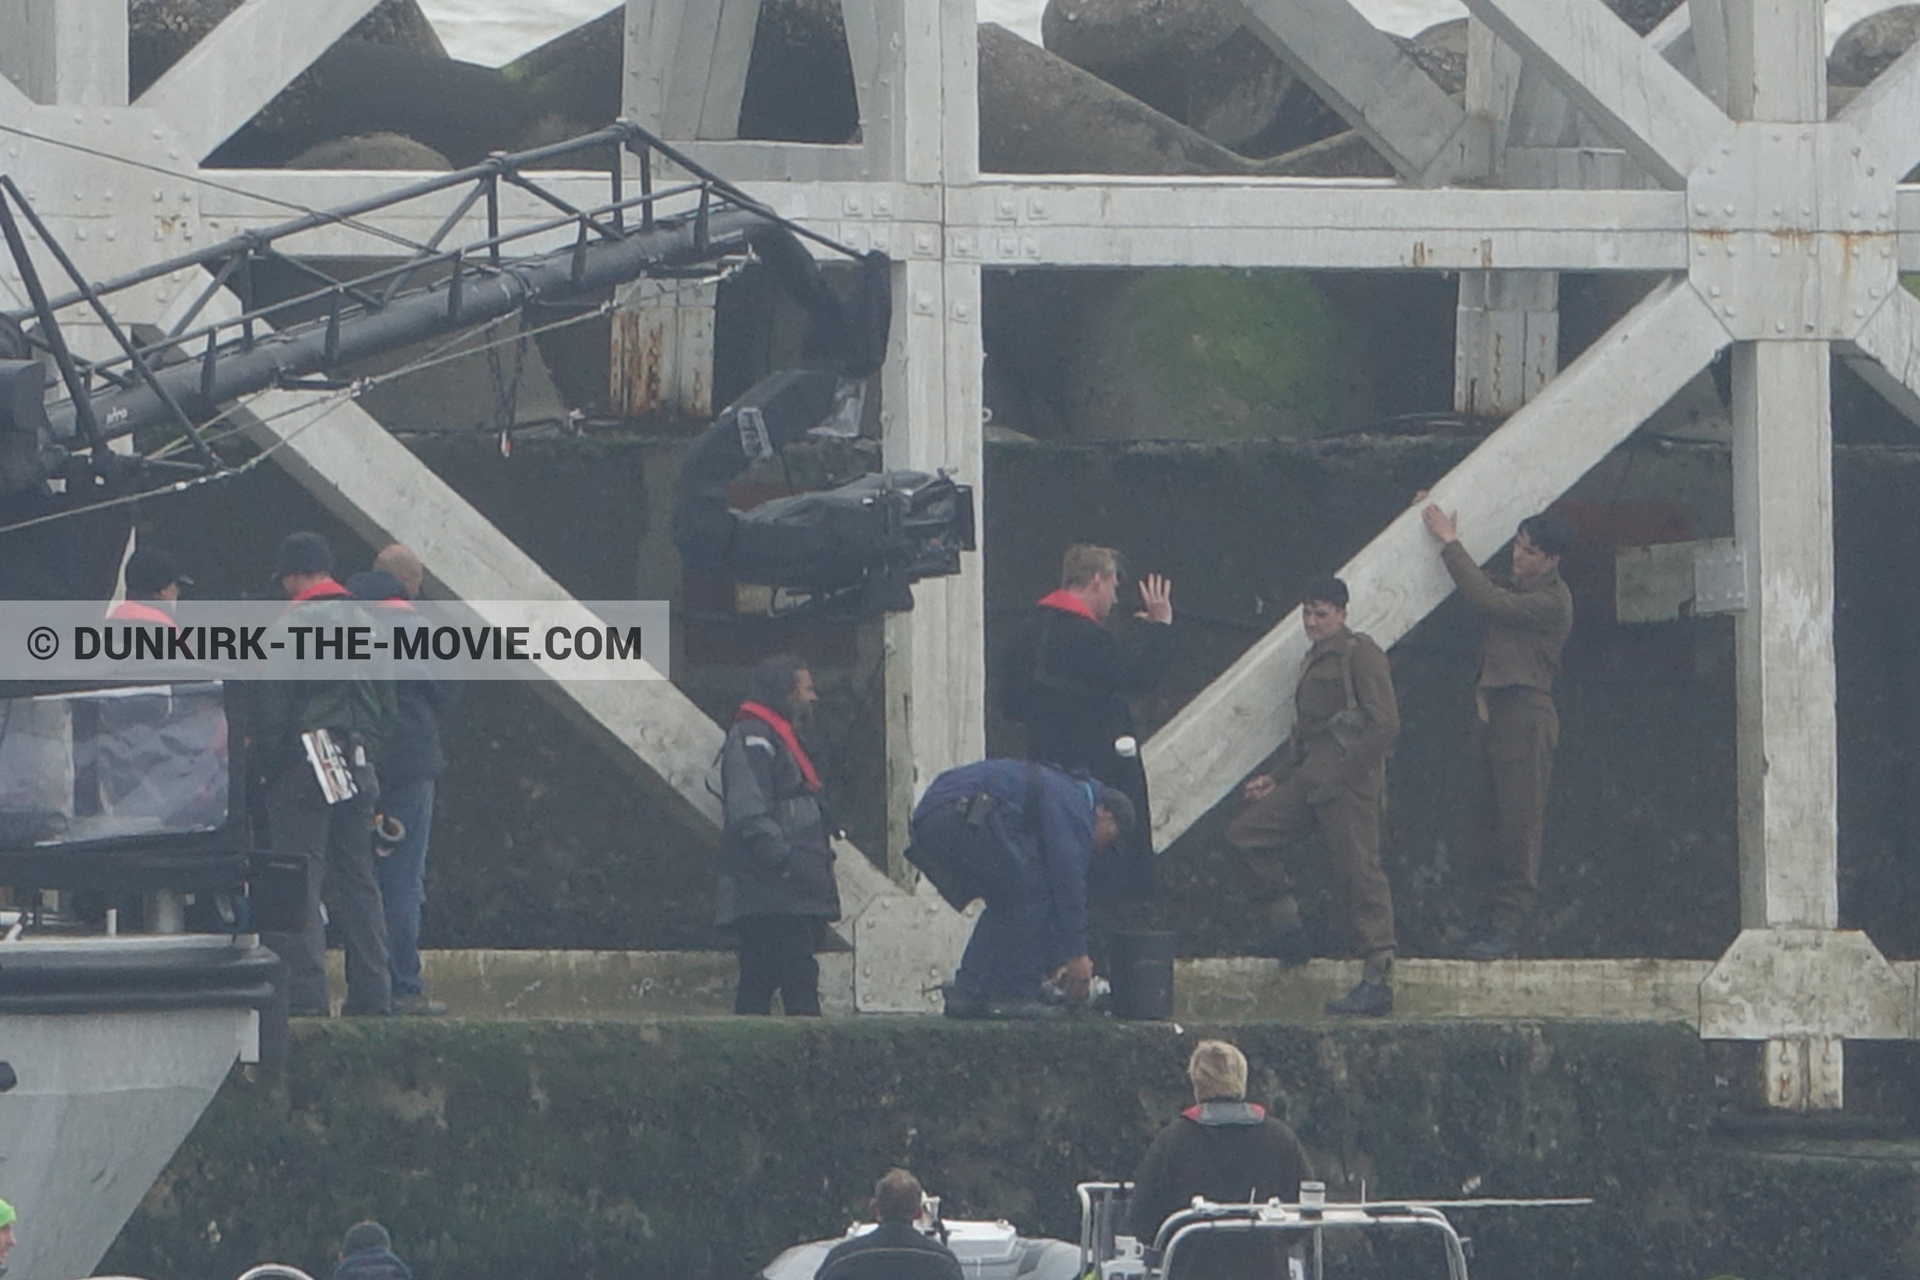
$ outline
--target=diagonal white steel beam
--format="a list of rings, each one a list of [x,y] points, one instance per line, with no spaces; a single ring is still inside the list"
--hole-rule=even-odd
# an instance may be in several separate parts
[[[1461,148],[1466,115],[1431,78],[1347,0],[1234,0],[1234,6],[1245,14],[1248,28],[1382,155],[1403,179],[1425,185],[1440,185],[1459,172],[1466,157]]]
[[[468,600],[567,600],[569,594],[524,552],[353,401],[271,391],[249,401],[249,409],[260,421],[255,434],[289,473],[372,544],[401,541],[420,555],[431,577],[452,596]],[[673,684],[663,681],[565,683],[544,680],[534,687],[567,717],[592,733],[695,830],[713,834],[721,823],[718,799],[707,790],[709,770],[724,737],[722,730]],[[901,892],[858,851],[843,845],[835,864],[846,919],[853,920],[874,897]]]
[[[246,0],[142,94],[136,105],[156,112],[179,129],[192,160],[202,160],[235,133],[378,4],[380,0]]]
[[[1462,542],[1477,560],[1490,556],[1512,533],[1519,520],[1548,506],[1667,401],[1729,341],[1725,330],[1690,285],[1676,277],[1662,284],[1433,487],[1432,501],[1458,513]],[[1183,709],[1146,744],[1145,764],[1155,783],[1154,831],[1159,848],[1168,845],[1230,792],[1283,742],[1291,729],[1293,681],[1308,646],[1295,609]],[[1351,625],[1385,646],[1393,645],[1454,589],[1416,507],[1411,505],[1339,571],[1352,590]]]
[[[1902,288],[1894,289],[1849,344],[1837,345],[1836,352],[1855,372],[1914,423],[1920,425],[1920,301]]]
[[[23,121],[35,105],[26,93],[4,74],[0,74],[0,120]]]
[[[1556,83],[1565,96],[1594,119],[1653,174],[1669,187],[1678,187],[1733,126],[1717,106],[1599,0],[1465,0],[1469,11]]]
[[[1920,119],[1920,44],[1915,44],[1857,95],[1835,119],[1852,125],[1864,135],[1874,151],[1897,180],[1920,164],[1920,130],[1914,126]]]

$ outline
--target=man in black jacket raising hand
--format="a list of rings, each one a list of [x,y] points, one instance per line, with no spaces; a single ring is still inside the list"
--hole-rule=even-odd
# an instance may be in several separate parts
[[[1088,896],[1097,907],[1147,901],[1153,894],[1153,854],[1148,789],[1128,697],[1150,693],[1175,654],[1170,581],[1151,574],[1140,583],[1144,608],[1135,616],[1149,625],[1134,628],[1124,639],[1107,625],[1119,588],[1119,555],[1111,548],[1081,544],[1070,547],[1063,558],[1059,589],[1043,597],[1004,650],[999,664],[1002,713],[1026,726],[1026,758],[1069,770],[1083,770],[1127,796],[1140,820],[1116,855],[1097,862]]]

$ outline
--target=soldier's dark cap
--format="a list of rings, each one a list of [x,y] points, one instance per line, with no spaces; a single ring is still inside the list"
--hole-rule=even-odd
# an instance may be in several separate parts
[[[276,562],[275,578],[283,578],[292,574],[330,573],[333,565],[332,551],[323,536],[313,532],[302,531],[289,534],[280,545]]]
[[[176,582],[184,586],[193,586],[193,580],[182,573],[176,559],[166,550],[155,547],[142,547],[135,550],[126,563],[124,571],[125,585],[129,592],[147,596],[154,595]]]
[[[1124,792],[1109,786],[1102,786],[1097,806],[1107,810],[1112,816],[1119,830],[1119,835],[1122,840],[1131,837],[1137,824],[1138,818],[1136,809],[1130,798]]]

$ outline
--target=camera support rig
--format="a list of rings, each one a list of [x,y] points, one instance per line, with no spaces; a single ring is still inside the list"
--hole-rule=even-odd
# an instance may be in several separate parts
[[[514,315],[531,304],[591,308],[612,286],[643,277],[709,276],[728,263],[769,262],[819,327],[844,327],[847,319],[801,238],[858,261],[863,255],[782,217],[640,127],[623,121],[578,139],[519,153],[496,155],[480,164],[344,206],[314,212],[101,282],[89,283],[9,176],[0,175],[0,230],[33,305],[0,315],[0,498],[42,490],[48,481],[110,478],[139,490],[218,473],[228,467],[203,430],[230,401],[266,389],[333,389],[354,361]],[[462,187],[468,188],[427,241],[415,243],[386,231],[373,232],[405,247],[406,260],[351,280],[337,281],[294,255],[287,243],[320,228],[358,224],[365,215]],[[138,342],[114,319],[113,296],[186,269],[204,269],[212,278],[169,331]],[[544,186],[528,171],[592,153],[610,154],[608,201],[582,209]],[[102,360],[74,353],[60,330],[60,313],[84,305],[118,350]],[[502,185],[519,188],[554,208],[552,219],[503,233],[500,213]],[[256,291],[256,269],[267,262],[312,282],[305,293],[264,302]],[[27,243],[22,221],[70,280],[70,292],[49,297]],[[130,455],[114,453],[109,441],[153,428],[167,432],[161,443]],[[39,354],[51,360],[66,394],[46,405]],[[212,317],[209,304],[225,289],[238,298],[238,315]],[[450,243],[479,207],[485,236]],[[638,157],[637,192],[625,174],[625,154]],[[659,182],[663,160],[690,177]]]

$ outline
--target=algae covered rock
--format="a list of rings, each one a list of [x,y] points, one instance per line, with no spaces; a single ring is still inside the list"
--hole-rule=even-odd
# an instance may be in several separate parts
[[[135,98],[240,5],[241,0],[131,0],[128,6],[130,87]],[[413,0],[384,0],[349,32],[351,38],[410,49],[423,55],[445,59],[447,53],[432,25]]]
[[[1863,18],[1847,29],[1834,46],[1828,58],[1828,79],[1830,87],[1864,88],[1885,70],[1920,37],[1920,4],[1901,4]]]
[[[1170,174],[1250,172],[1254,166],[1249,161],[1135,97],[1001,27],[990,23],[979,26],[980,140],[981,168],[993,172]]]
[[[1361,394],[1350,370],[1352,345],[1337,312],[1306,274],[1280,271],[1168,270],[1140,274],[1118,290],[1088,322],[1064,375],[1065,412],[1075,437],[1102,439],[1308,437],[1337,428]]]

